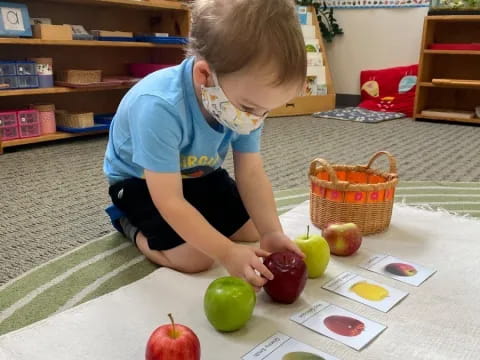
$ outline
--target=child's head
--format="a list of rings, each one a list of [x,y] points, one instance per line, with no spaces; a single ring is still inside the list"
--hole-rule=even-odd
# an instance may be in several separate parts
[[[304,86],[306,74],[306,55],[303,37],[296,13],[293,0],[197,0],[193,2],[192,15],[192,26],[189,53],[197,58],[194,68],[193,74],[196,85],[213,86],[212,72],[217,75],[221,87],[231,103],[240,110],[260,115],[286,103],[300,92]]]

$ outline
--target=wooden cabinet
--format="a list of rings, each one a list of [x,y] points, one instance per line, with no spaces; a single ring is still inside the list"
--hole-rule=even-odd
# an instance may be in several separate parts
[[[474,15],[470,16],[464,15],[456,16],[429,16],[425,18],[419,68],[418,85],[415,103],[415,118],[476,123],[480,123],[480,118],[466,119],[454,116],[445,117],[441,116],[422,115],[422,111],[432,109],[440,109],[462,111],[475,111],[475,107],[480,106],[480,50],[440,50],[430,49],[432,44],[480,43],[480,15]]]

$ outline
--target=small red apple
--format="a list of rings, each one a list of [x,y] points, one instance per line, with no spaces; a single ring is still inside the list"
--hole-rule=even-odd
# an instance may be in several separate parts
[[[306,265],[303,259],[298,255],[289,251],[285,251],[272,254],[265,259],[264,264],[274,275],[274,279],[269,281],[264,285],[264,289],[273,300],[280,303],[291,304],[299,297],[305,287],[308,273]]]
[[[332,223],[322,230],[322,234],[329,244],[330,252],[335,255],[348,256],[356,252],[361,245],[362,241],[362,235],[360,230],[356,224],[352,223]]]
[[[172,315],[168,314],[172,324],[160,326],[153,332],[148,341],[145,358],[147,360],[200,360],[200,343],[198,338],[194,332],[189,328],[183,325],[175,324]]]

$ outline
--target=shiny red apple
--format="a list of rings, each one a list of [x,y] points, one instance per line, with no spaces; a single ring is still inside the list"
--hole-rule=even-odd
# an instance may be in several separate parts
[[[307,268],[303,259],[298,255],[289,251],[284,251],[271,254],[264,261],[265,266],[273,273],[274,279],[267,282],[264,286],[266,293],[275,301],[280,303],[291,304],[300,296],[305,286],[307,278]]]
[[[330,248],[330,252],[335,255],[346,256],[351,255],[357,251],[361,245],[362,241],[362,235],[360,230],[356,224],[352,223],[333,223],[324,228],[322,232],[323,237],[327,240]]]
[[[175,324],[172,315],[168,314],[171,324],[161,326],[156,329],[149,338],[147,345],[145,359],[148,360],[200,360],[200,343],[198,338],[194,332],[189,328],[183,325]]]

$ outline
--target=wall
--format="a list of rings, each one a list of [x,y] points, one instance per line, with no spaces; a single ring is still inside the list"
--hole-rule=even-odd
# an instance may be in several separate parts
[[[424,16],[428,13],[428,8],[408,8],[404,9],[338,9],[334,11],[338,22],[344,30],[345,35],[335,37],[332,44],[326,46],[336,94],[360,94],[359,78],[361,70],[374,69],[418,63]]]

